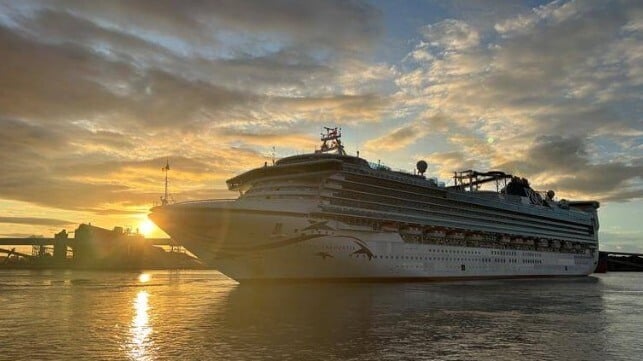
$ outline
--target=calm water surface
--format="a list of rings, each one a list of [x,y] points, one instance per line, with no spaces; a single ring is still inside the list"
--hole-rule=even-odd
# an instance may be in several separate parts
[[[614,273],[577,279],[467,282],[456,283],[239,285],[214,271],[155,271],[142,274],[71,271],[0,271],[0,359],[15,360],[252,360],[256,359],[297,360],[640,360],[643,354],[643,274]]]

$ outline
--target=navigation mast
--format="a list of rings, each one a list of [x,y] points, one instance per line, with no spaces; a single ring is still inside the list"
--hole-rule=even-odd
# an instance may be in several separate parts
[[[326,133],[321,133],[321,140],[322,142],[321,149],[314,151],[317,153],[324,153],[336,150],[339,155],[346,155],[344,148],[340,140],[341,136],[341,128],[334,127],[334,128],[327,127],[323,127]]]
[[[161,198],[161,204],[164,206],[168,204],[169,203],[168,186],[168,173],[170,169],[169,163],[169,159],[166,159],[166,164],[162,169],[162,170],[165,174],[165,181],[164,194]]]

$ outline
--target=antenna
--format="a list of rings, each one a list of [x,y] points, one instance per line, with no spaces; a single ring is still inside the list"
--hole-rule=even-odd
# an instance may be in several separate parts
[[[316,150],[316,153],[325,153],[333,150],[337,150],[337,154],[345,156],[346,154],[343,145],[340,140],[341,136],[341,128],[337,128],[323,127],[325,133],[321,132],[321,138],[322,144],[320,150]]]
[[[275,148],[273,145],[272,150],[272,165],[276,164],[275,163]]]
[[[162,169],[162,170],[165,174],[165,183],[164,194],[161,198],[161,202],[163,207],[169,203],[168,190],[168,173],[170,169],[169,163],[169,159],[166,159],[166,164]]]

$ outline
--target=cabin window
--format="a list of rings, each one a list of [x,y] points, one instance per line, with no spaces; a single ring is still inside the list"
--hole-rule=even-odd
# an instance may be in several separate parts
[[[466,268],[464,264],[462,264],[461,267],[461,271],[465,271],[465,267]]]

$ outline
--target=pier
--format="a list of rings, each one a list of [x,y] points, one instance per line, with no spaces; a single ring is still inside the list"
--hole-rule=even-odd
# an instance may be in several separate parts
[[[120,227],[116,227],[112,230],[81,223],[75,231],[68,233],[65,229],[56,234],[52,238],[36,237],[19,238],[15,237],[7,238],[0,238],[0,266],[5,267],[34,268],[95,268],[118,269],[147,268],[202,268],[200,262],[186,252],[179,243],[170,238],[146,238],[140,234],[131,232]],[[24,248],[31,246],[31,254],[26,253]],[[74,237],[69,237],[72,232]]]
[[[599,258],[597,267],[595,271],[597,273],[604,273],[610,271],[618,271],[639,272],[643,271],[643,253],[622,252],[600,251],[599,254]]]

